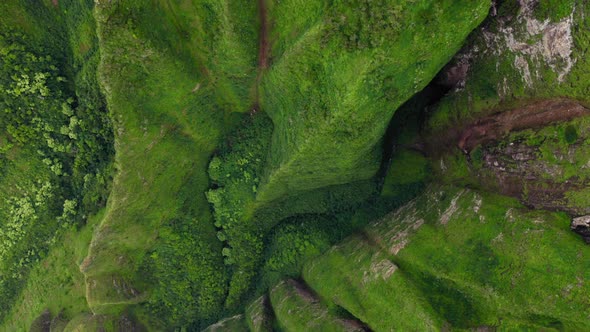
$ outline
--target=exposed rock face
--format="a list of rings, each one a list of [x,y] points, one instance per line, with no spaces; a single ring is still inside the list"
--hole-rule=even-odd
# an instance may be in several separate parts
[[[224,319],[218,322],[207,327],[203,332],[214,332],[229,331],[242,332],[249,331],[245,324],[243,315],[240,314],[235,316]]]
[[[459,67],[468,69],[458,86],[431,109],[425,131],[429,137],[425,141],[433,143],[428,150],[433,158],[433,166],[444,181],[460,182],[518,198],[529,207],[565,212],[573,216],[590,214],[590,195],[587,164],[590,156],[587,120],[589,100],[587,75],[590,71],[587,53],[589,36],[587,32],[589,6],[584,3],[573,1],[554,3],[532,0],[496,1],[490,15],[443,74],[452,78]]]
[[[572,7],[570,15],[556,22],[552,22],[548,19],[540,20],[535,16],[535,10],[539,1],[531,0],[518,0],[520,7],[516,15],[498,16],[496,11],[492,10],[492,16],[495,24],[493,28],[487,27],[482,28],[483,44],[478,48],[468,48],[458,59],[473,59],[484,56],[502,57],[512,55],[512,65],[518,72],[526,87],[531,88],[543,81],[543,70],[546,66],[556,73],[558,82],[564,82],[567,76],[571,71],[576,61],[573,56],[574,40],[572,33],[574,22],[575,7]],[[503,80],[499,80],[497,88],[500,95],[505,95],[509,93],[508,87]],[[496,65],[500,66],[500,58]]]
[[[569,16],[559,22],[541,21],[534,17],[534,9],[539,1],[527,0],[519,0],[521,8],[517,19],[524,29],[516,32],[513,26],[507,26],[500,29],[500,35],[492,36],[486,36],[490,42],[489,46],[502,50],[502,39],[507,49],[516,54],[514,65],[520,72],[526,85],[531,87],[533,83],[532,75],[536,75],[537,80],[541,78],[539,72],[539,61],[542,61],[558,74],[558,81],[563,82],[566,76],[571,70],[575,61],[572,57],[572,51],[574,43],[571,31],[575,7]],[[532,60],[534,66],[531,71],[528,60]]]
[[[52,317],[50,312],[47,308],[40,316],[35,319],[30,328],[30,332],[49,332],[51,327]]]
[[[581,267],[570,270],[570,261],[561,266],[551,259],[538,260],[538,257],[562,257],[568,250],[575,264],[587,265],[584,259],[575,255],[587,256],[590,252],[563,225],[570,221],[563,215],[527,210],[513,200],[483,192],[457,188],[432,186],[417,199],[366,228],[363,237],[354,236],[307,265],[304,270],[304,281],[322,297],[339,305],[376,331],[396,329],[403,330],[431,330],[491,327],[498,329],[523,328],[542,329],[543,320],[532,318],[536,315],[550,317],[561,326],[583,327],[566,313],[560,314],[560,304],[555,302],[538,305],[531,297],[547,299],[561,297],[566,290],[571,308],[584,306],[583,290],[587,286],[574,280],[585,280],[590,277],[590,272]],[[367,275],[373,275],[384,258],[395,268],[380,269],[382,277],[368,280]],[[404,246],[394,251],[390,250],[392,243],[399,243],[400,234],[404,234]],[[504,309],[512,312],[498,321],[498,316]],[[553,273],[564,277],[563,282],[556,281]],[[384,271],[394,271],[385,277]]]
[[[590,213],[590,205],[578,197],[584,193],[589,183],[590,173],[586,164],[590,155],[590,150],[586,144],[588,129],[586,116],[590,115],[589,110],[575,101],[566,99],[556,99],[534,102],[528,105],[481,118],[463,127],[452,128],[446,137],[432,137],[429,142],[429,153],[441,160],[434,165],[441,175],[448,180],[460,178],[465,181],[502,194],[519,198],[527,205],[537,208],[564,211],[576,216]],[[457,168],[464,169],[465,173],[456,173]],[[450,169],[445,165],[454,164]]]
[[[586,243],[590,244],[590,215],[580,217],[572,219],[571,228],[574,232],[575,232],[581,235]]]
[[[557,99],[538,102],[534,102],[523,107],[500,113],[495,115],[482,118],[467,126],[460,134],[457,145],[462,150],[467,153],[477,146],[491,141],[498,140],[502,138],[511,132],[538,128],[572,120],[578,117],[586,116],[590,115],[590,111],[575,101],[564,99]]]

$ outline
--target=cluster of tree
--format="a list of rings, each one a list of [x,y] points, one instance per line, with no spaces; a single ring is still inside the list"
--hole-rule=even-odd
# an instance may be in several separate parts
[[[221,149],[219,154],[213,158],[209,166],[209,175],[215,187],[207,192],[207,198],[214,208],[215,225],[219,230],[217,238],[225,244],[222,252],[225,264],[233,266],[234,271],[242,271],[234,274],[231,283],[230,292],[226,305],[231,307],[236,305],[245,291],[250,288],[250,284],[256,272],[263,249],[263,234],[260,227],[264,222],[259,220],[255,223],[248,221],[248,214],[255,210],[256,195],[263,173],[272,131],[272,123],[268,117],[261,115],[246,120],[243,127],[232,135]]]
[[[4,168],[19,164],[39,165],[45,169],[32,168],[27,175],[32,181],[17,188],[12,196],[4,197],[0,207],[0,216],[5,217],[0,226],[0,311],[6,313],[13,299],[18,293],[30,266],[41,258],[51,245],[56,242],[61,228],[83,223],[88,214],[98,210],[106,201],[110,176],[110,162],[113,154],[112,133],[104,101],[100,94],[96,78],[97,54],[89,58],[89,63],[73,76],[58,59],[60,55],[46,54],[47,50],[38,47],[25,36],[13,31],[0,31],[0,132],[5,133],[0,142],[0,159]],[[4,174],[0,180],[10,184],[15,180]]]
[[[70,186],[67,196],[83,198],[86,193],[90,194],[83,207],[91,212],[97,209],[90,206],[103,204],[106,197],[96,197],[96,187],[106,185],[105,166],[109,162],[113,152],[112,141],[112,133],[104,102],[98,94],[95,73],[84,73],[75,78],[74,84],[69,83],[67,78],[63,76],[50,55],[38,55],[26,47],[26,38],[18,33],[0,35],[0,87],[4,93],[0,96],[0,129],[8,135],[7,140],[1,151],[5,154],[14,146],[33,148],[56,176],[64,179],[60,184]],[[71,91],[73,85],[77,90]]]

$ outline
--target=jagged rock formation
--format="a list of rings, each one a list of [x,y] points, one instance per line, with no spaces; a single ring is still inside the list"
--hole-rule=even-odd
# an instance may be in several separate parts
[[[578,217],[573,219],[571,225],[571,229],[575,232],[581,235],[586,243],[590,245],[590,216],[585,215],[587,216]]]

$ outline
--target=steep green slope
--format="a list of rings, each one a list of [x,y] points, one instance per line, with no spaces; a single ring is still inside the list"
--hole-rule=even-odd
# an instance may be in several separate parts
[[[526,208],[513,199],[484,192],[447,186],[432,185],[420,196],[403,207],[372,223],[363,230],[305,265],[302,276],[307,286],[290,286],[284,282],[271,291],[271,304],[278,323],[289,330],[300,330],[309,324],[331,326],[334,322],[330,312],[347,313],[348,317],[363,322],[373,331],[408,330],[462,330],[475,328],[553,330],[585,330],[589,328],[587,317],[573,313],[585,312],[587,301],[588,257],[590,250],[569,228],[570,218],[564,214]],[[252,320],[263,318],[256,310],[247,310]],[[348,326],[333,326],[333,330],[344,331]],[[319,295],[320,303],[312,291]]]
[[[590,65],[587,54],[590,37],[589,30],[588,5],[582,2],[574,1],[547,1],[533,2],[503,1],[495,11],[496,15],[489,18],[483,26],[474,31],[469,41],[448,67],[446,72],[457,85],[457,89],[442,100],[429,121],[428,131],[433,135],[437,135],[447,128],[463,124],[467,121],[488,114],[526,104],[532,100],[560,97],[567,97],[587,103],[588,97]]]
[[[325,299],[341,306],[376,330],[388,330],[393,327],[438,330],[448,324],[456,328],[491,326],[502,328],[542,328],[587,329],[588,319],[570,313],[584,310],[586,287],[583,281],[589,277],[586,257],[589,253],[588,248],[569,229],[569,218],[562,214],[528,210],[512,200],[484,193],[461,189],[432,187],[423,196],[366,229],[363,237],[358,236],[336,247],[321,258],[309,263],[304,270],[304,280]]]
[[[48,252],[46,257],[41,260],[32,269],[22,291],[13,303],[9,311],[0,326],[0,330],[7,331],[23,331],[28,330],[34,320],[48,308],[51,318],[59,317],[66,324],[80,314],[86,314],[90,313],[86,299],[84,275],[79,271],[79,265],[85,257],[92,235],[94,227],[99,223],[103,215],[100,213],[91,217],[88,222],[83,228],[71,227],[65,230]]]
[[[300,8],[300,1],[280,1],[270,5],[269,14],[273,23],[272,64],[263,79],[261,104],[275,124],[268,168],[257,195],[257,200],[268,201],[302,191],[369,178],[374,175],[379,165],[378,144],[394,112],[400,105],[425,86],[461,46],[465,37],[487,16],[490,1],[381,1],[375,2],[365,1],[306,4]],[[299,12],[297,21],[289,18],[293,12]]]
[[[304,268],[303,276],[309,287],[319,294],[327,307],[341,307],[374,330],[406,329],[426,330],[482,328],[514,329],[587,330],[587,318],[570,313],[585,311],[586,247],[570,229],[571,216],[541,209],[564,211],[574,216],[588,214],[587,174],[588,79],[586,81],[587,5],[579,2],[534,2],[504,1],[494,7],[488,20],[473,33],[464,49],[435,80],[445,97],[434,105],[428,91],[417,97],[427,99],[406,105],[416,112],[427,110],[427,125],[421,129],[419,115],[409,130],[394,128],[401,136],[391,162],[392,167],[383,184],[383,196],[395,201],[418,188],[434,169],[433,179],[460,186],[478,187],[516,197],[528,206],[539,210],[529,210],[514,200],[487,193],[449,187],[433,187],[420,198],[333,248]],[[306,305],[293,304],[275,310],[276,320],[285,319],[286,313],[304,309]],[[283,36],[306,38],[294,33]],[[257,310],[246,313],[258,317]],[[281,298],[275,296],[274,303],[281,303]],[[311,26],[313,21],[298,24]],[[312,319],[307,316],[300,325]],[[402,120],[391,125],[404,125]]]
[[[586,162],[590,156],[587,151],[588,95],[590,84],[586,77],[590,71],[587,54],[589,7],[586,3],[541,1],[537,3],[506,1],[497,8],[496,15],[489,18],[483,26],[474,32],[469,41],[441,75],[456,83],[455,89],[433,107],[424,132],[428,152],[435,161],[433,165],[438,177],[450,181],[478,186],[520,198],[527,204],[538,208],[559,209],[576,216],[588,214]]]
[[[308,290],[301,284],[293,280],[289,280],[281,282],[270,291],[270,299],[278,321],[278,326],[284,331],[364,331],[362,327],[357,321],[343,319],[332,313]],[[297,308],[296,312],[291,309]]]
[[[255,18],[255,7],[250,2],[186,1],[176,3],[135,1],[122,4],[118,2],[98,2],[95,10],[102,53],[100,76],[115,126],[116,166],[118,170],[104,218],[94,236],[88,255],[80,267],[86,277],[88,302],[94,313],[118,313],[130,304],[145,302],[154,323],[173,326],[192,323],[219,314],[225,296],[227,272],[223,267],[220,242],[215,238],[215,231],[204,193],[208,185],[206,165],[222,134],[234,122],[230,112],[244,112],[250,105],[249,93],[254,84],[256,51]]]
[[[188,329],[200,330],[225,314],[232,317],[209,326],[208,330],[307,330],[348,331],[497,329],[502,330],[588,330],[588,249],[570,229],[571,217],[589,214],[589,153],[588,5],[582,1],[506,1],[356,0],[352,1],[238,0],[16,0],[0,3],[0,43],[0,330],[128,331]],[[438,72],[467,39],[463,48],[440,74]],[[433,78],[435,82],[416,96]],[[468,37],[488,14],[488,19]]]
[[[272,132],[268,121],[255,121],[230,139],[231,144],[212,160],[208,171],[215,186],[207,194],[215,209],[216,226],[223,228],[219,238],[226,241],[224,252],[226,263],[233,265],[234,272],[226,306],[231,307],[240,301],[249,288],[260,264],[264,236],[283,219],[294,215],[308,213],[329,213],[361,204],[375,193],[374,177],[381,163],[381,139],[393,114],[399,106],[427,84],[461,46],[465,38],[486,16],[490,2],[422,1],[418,3],[403,1],[361,2],[353,5],[336,2],[319,2],[303,4],[297,1],[266,1],[262,17],[268,19],[267,30],[263,29],[261,38],[259,106],[272,120]],[[362,8],[352,11],[350,6]]]

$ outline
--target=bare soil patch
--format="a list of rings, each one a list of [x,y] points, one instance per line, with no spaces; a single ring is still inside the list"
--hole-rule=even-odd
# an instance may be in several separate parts
[[[494,140],[498,140],[511,132],[534,128],[538,128],[550,125],[555,123],[569,121],[582,116],[590,115],[590,111],[578,103],[574,101],[566,99],[558,99],[556,100],[547,100],[530,104],[524,107],[486,117],[478,120],[468,125],[460,134],[457,144],[458,147],[465,152],[469,152],[478,145]]]
[[[561,122],[566,122],[584,116],[590,115],[590,110],[586,108],[576,101],[568,99],[549,99],[551,100],[536,101],[519,108],[486,116],[456,128],[447,128],[443,134],[439,133],[426,139],[426,148],[429,155],[439,155],[448,151],[448,147],[456,147],[467,154],[477,146],[488,142],[500,140],[512,132],[543,127]]]

